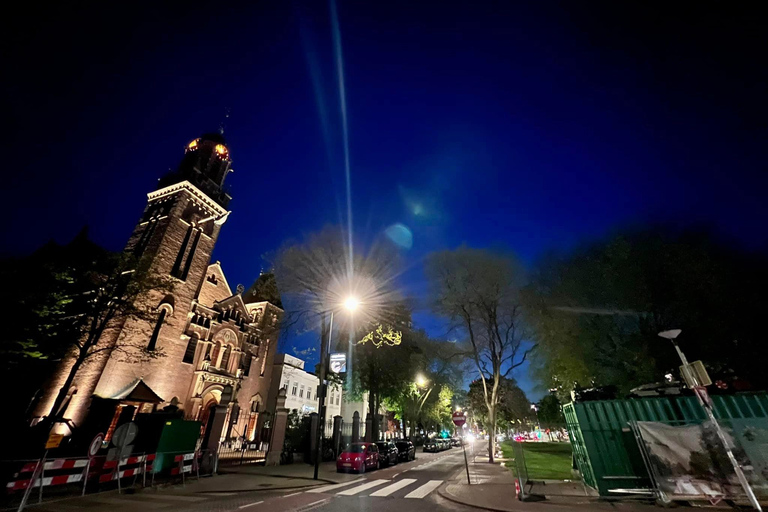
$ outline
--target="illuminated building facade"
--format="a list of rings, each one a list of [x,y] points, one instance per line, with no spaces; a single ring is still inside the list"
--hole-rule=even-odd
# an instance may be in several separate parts
[[[64,416],[77,426],[85,424],[95,430],[109,433],[121,417],[156,411],[171,406],[180,408],[185,418],[201,421],[206,425],[226,386],[232,386],[234,393],[222,438],[257,439],[268,394],[279,323],[283,310],[240,287],[233,293],[218,262],[211,264],[210,258],[221,229],[229,214],[227,208],[230,198],[223,186],[231,164],[229,151],[221,134],[208,134],[189,143],[179,168],[159,180],[157,189],[149,193],[147,205],[124,250],[150,260],[153,272],[170,277],[174,284],[170,293],[156,293],[156,316],[152,321],[128,319],[104,332],[98,344],[107,347],[127,338],[160,353],[160,357],[138,362],[109,351],[105,357],[89,359],[78,372],[69,394]],[[50,413],[51,406],[71,367],[71,362],[64,361],[37,406],[33,422]],[[66,425],[60,424],[55,429],[68,434]]]

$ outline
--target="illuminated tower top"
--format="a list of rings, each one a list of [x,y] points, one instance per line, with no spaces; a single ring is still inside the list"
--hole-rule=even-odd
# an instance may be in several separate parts
[[[184,156],[177,170],[169,173],[159,180],[158,189],[184,181],[188,181],[198,188],[221,206],[226,208],[231,198],[224,190],[223,186],[225,178],[231,170],[231,161],[229,151],[223,136],[217,133],[208,133],[190,142],[186,147]]]

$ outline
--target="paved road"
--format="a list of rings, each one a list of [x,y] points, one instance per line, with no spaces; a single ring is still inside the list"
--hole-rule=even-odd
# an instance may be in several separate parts
[[[299,491],[224,492],[186,495],[168,492],[151,492],[128,495],[95,495],[86,499],[69,500],[43,507],[31,507],[29,511],[94,512],[151,511],[218,512],[287,512],[291,511],[336,512],[359,512],[385,508],[399,512],[418,512],[427,510],[462,511],[470,510],[442,499],[437,492],[437,488],[459,471],[464,464],[461,449],[454,449],[434,454],[418,452],[416,460],[375,471],[371,471],[349,482],[333,485],[325,485]]]

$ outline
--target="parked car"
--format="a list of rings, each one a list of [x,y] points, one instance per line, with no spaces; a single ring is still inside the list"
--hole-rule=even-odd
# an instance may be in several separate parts
[[[379,451],[379,459],[382,465],[387,466],[397,464],[398,460],[398,450],[394,442],[390,440],[391,441],[382,441],[375,443]]]
[[[451,438],[451,446],[456,447],[460,447],[461,445],[461,439],[458,437],[455,437]]]
[[[441,450],[440,443],[438,438],[433,438],[431,439],[427,439],[424,444],[423,451],[426,452],[436,452]]]
[[[363,473],[369,469],[378,469],[380,466],[380,461],[378,447],[373,443],[351,443],[339,456],[337,460],[337,472],[356,471],[354,472]]]
[[[395,443],[398,450],[398,454],[399,460],[404,461],[408,461],[415,460],[416,456],[415,454],[416,452],[414,444],[409,440],[400,440]]]

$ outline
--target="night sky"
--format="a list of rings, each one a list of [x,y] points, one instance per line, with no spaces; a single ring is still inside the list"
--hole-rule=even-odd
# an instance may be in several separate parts
[[[340,1],[338,6],[348,111],[354,229],[358,239],[367,243],[398,222],[413,234],[413,247],[403,252],[410,269],[402,278],[403,289],[417,294],[422,288],[421,259],[428,251],[460,245],[509,248],[529,264],[546,249],[567,248],[582,239],[599,237],[622,225],[661,221],[682,225],[707,224],[748,249],[766,248],[768,209],[766,198],[768,47],[763,16],[748,9],[756,3],[605,3]],[[252,283],[264,264],[263,256],[286,240],[346,220],[341,124],[329,5],[325,1],[275,2],[232,4],[226,2],[97,4],[90,6],[24,4],[17,16],[3,16],[4,192],[7,215],[2,227],[2,255],[26,254],[50,239],[66,243],[87,223],[92,239],[113,250],[122,248],[159,176],[179,163],[186,142],[223,124],[236,171],[228,177],[232,211],[215,250],[231,285]],[[422,311],[416,320],[439,336],[439,324]],[[517,376],[529,392],[533,385],[524,373]]]

